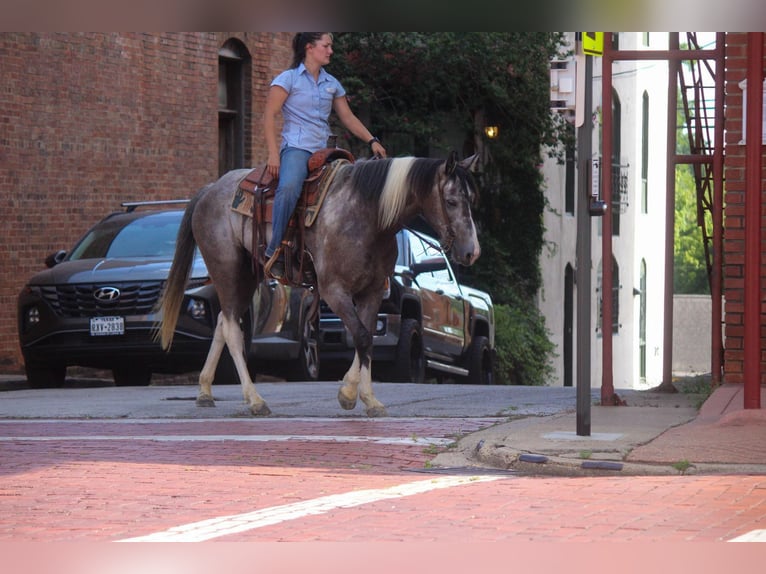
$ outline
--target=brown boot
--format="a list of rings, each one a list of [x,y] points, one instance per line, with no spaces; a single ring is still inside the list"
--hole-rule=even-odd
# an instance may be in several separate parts
[[[282,248],[279,248],[269,259],[264,267],[264,273],[274,279],[279,280],[283,278],[285,274],[285,261]]]

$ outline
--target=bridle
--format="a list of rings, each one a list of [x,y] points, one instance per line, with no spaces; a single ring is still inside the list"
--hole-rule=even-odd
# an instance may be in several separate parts
[[[444,196],[444,189],[451,176],[451,174],[447,176],[444,182],[440,182],[438,189],[442,213],[443,217],[446,222],[446,232],[445,237],[440,239],[440,247],[444,253],[448,253],[451,249],[454,243],[456,236],[452,222],[449,217],[446,204],[446,200]]]

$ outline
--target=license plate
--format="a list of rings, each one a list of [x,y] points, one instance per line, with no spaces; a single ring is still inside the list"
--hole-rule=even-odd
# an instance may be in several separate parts
[[[124,335],[124,318],[120,316],[108,316],[106,317],[94,317],[90,318],[90,335],[94,336]]]

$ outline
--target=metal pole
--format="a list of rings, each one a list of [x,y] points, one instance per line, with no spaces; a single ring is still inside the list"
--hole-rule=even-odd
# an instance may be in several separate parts
[[[761,217],[762,156],[763,50],[764,32],[753,32],[748,34],[747,63],[746,139],[745,176],[745,209],[744,224],[745,228],[744,279],[744,339],[743,343],[744,359],[744,409],[760,409],[761,364],[760,359],[760,337],[761,315],[760,309]]]
[[[715,115],[713,169],[713,206],[712,213],[713,251],[711,281],[712,313],[711,322],[711,362],[712,384],[716,386],[720,384],[722,379],[722,350],[723,346],[722,335],[722,289],[723,217],[724,121],[725,55],[725,33],[719,31],[716,35],[715,62]]]
[[[576,424],[576,433],[580,436],[590,436],[591,432],[591,310],[591,219],[589,213],[589,187],[592,147],[592,129],[593,101],[592,88],[593,66],[592,56],[585,55],[584,124],[578,129],[577,138],[578,183],[577,190],[577,236],[576,253],[577,319],[576,331],[577,335]]]
[[[612,93],[613,84],[612,75],[612,40],[610,33],[605,33],[604,51],[602,62],[602,152],[601,164],[602,184],[602,199],[607,206],[602,219],[602,278],[601,287],[602,305],[602,369],[601,406],[614,405],[613,368],[613,298],[618,295],[613,292],[612,237],[612,214],[615,207],[612,203],[613,181],[613,165],[612,158],[614,144],[613,140]]]
[[[663,377],[661,386],[666,387],[672,386],[672,349],[673,327],[673,292],[674,258],[675,179],[675,174],[677,162],[676,152],[677,144],[677,83],[680,60],[672,59],[668,62],[667,136],[666,195],[665,234],[665,266],[664,289],[663,344]],[[669,32],[669,47],[671,51],[678,50],[679,44],[678,32]]]

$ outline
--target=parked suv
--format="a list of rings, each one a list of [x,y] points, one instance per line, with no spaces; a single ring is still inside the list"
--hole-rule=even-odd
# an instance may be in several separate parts
[[[18,331],[28,382],[32,388],[59,387],[64,383],[67,367],[73,365],[112,370],[116,386],[150,384],[152,373],[180,373],[198,370],[202,367],[210,345],[220,306],[202,257],[196,253],[181,313],[170,352],[165,352],[152,337],[159,317],[154,311],[164,286],[174,254],[177,233],[183,214],[183,209],[158,209],[158,204],[179,202],[141,202],[124,204],[125,210],[107,216],[88,231],[69,252],[59,251],[45,259],[49,269],[32,276],[18,297]],[[241,322],[251,366],[263,373],[261,366],[270,366],[278,374],[298,380],[316,379],[318,374],[316,324],[307,320],[307,310],[314,294],[304,289],[292,289],[267,279],[258,287],[249,311]],[[237,383],[238,379],[230,357],[224,351],[216,375],[216,383]]]
[[[447,258],[438,246],[438,241],[424,234],[404,229],[397,235],[398,253],[394,276],[389,282],[389,290],[380,308],[374,333],[373,370],[379,380],[422,383],[428,374],[440,381],[451,378],[470,383],[492,384],[495,347],[494,311],[491,297],[485,292],[459,284]],[[350,334],[325,303],[321,305],[319,346],[323,375],[338,375],[353,357],[353,342]]]

